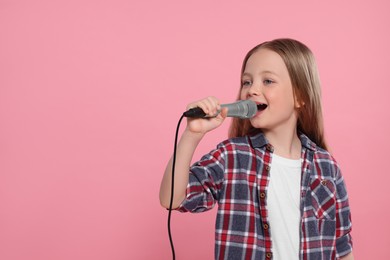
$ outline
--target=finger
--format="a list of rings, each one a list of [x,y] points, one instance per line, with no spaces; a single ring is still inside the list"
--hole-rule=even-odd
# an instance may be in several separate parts
[[[206,115],[210,116],[214,116],[219,113],[220,108],[219,101],[218,99],[212,96],[205,98],[196,102],[191,103],[188,105],[187,106],[187,110],[197,107],[201,108],[205,113]]]
[[[220,108],[219,101],[216,97],[212,96],[209,97],[204,100],[204,101],[207,107],[209,117],[210,116],[214,116],[219,113]]]
[[[229,108],[224,107],[223,109],[222,107],[220,114],[222,118],[226,118],[227,117],[228,109]]]

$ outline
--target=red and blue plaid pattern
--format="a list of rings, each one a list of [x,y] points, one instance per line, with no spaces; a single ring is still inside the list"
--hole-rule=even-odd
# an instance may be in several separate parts
[[[218,203],[215,239],[215,259],[272,259],[272,241],[270,235],[271,226],[268,221],[266,200],[273,149],[261,133],[256,135],[230,139],[219,144],[216,149],[212,151],[191,167],[186,199],[177,210],[184,212],[202,212],[212,208]],[[301,206],[300,254],[299,259],[336,259],[349,253],[352,249],[350,213],[346,188],[338,164],[328,152],[318,147],[301,133],[302,153]]]

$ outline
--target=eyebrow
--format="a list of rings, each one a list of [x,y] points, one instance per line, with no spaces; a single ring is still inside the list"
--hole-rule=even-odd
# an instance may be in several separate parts
[[[278,74],[274,72],[269,70],[264,70],[266,71],[262,71],[258,74],[272,74],[276,76],[280,76]],[[246,72],[245,72],[241,75],[244,76],[251,76],[251,74]]]

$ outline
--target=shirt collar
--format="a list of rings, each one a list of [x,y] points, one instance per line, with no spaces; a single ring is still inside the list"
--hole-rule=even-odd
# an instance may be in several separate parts
[[[315,151],[317,147],[317,145],[312,141],[304,134],[303,133],[299,133],[299,135],[301,142],[302,146],[310,150],[311,150]]]
[[[249,137],[253,147],[256,148],[260,148],[264,146],[270,146],[269,142],[266,138],[262,132],[260,132],[253,135],[249,135]],[[309,139],[305,134],[301,133],[299,133],[299,136],[302,146],[303,147],[307,149],[315,151],[317,146],[314,142]]]
[[[249,135],[249,137],[253,147],[256,148],[260,148],[269,144],[268,140],[267,140],[262,132],[260,132],[258,133],[253,135]]]

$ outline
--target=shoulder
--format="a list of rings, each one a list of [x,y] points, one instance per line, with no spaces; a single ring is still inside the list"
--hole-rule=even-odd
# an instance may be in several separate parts
[[[244,137],[236,137],[227,139],[223,141],[216,146],[219,148],[234,148],[239,149],[243,147],[247,147],[251,146],[249,138],[246,136],[242,136]]]
[[[313,154],[313,160],[314,162],[319,164],[320,165],[326,165],[336,167],[338,168],[338,164],[336,160],[329,151],[326,150],[319,146],[314,142],[308,138],[305,134],[301,133],[300,134],[300,138],[302,146],[308,151]]]
[[[339,164],[332,154],[326,150],[319,147],[316,147],[316,148],[313,155],[313,161],[317,170],[320,170],[322,176],[332,177],[332,178],[336,179],[341,177],[340,167]]]
[[[302,132],[300,135],[301,142],[304,148],[313,156],[312,161],[313,159],[313,165],[312,169],[314,170],[315,176],[319,177],[332,179],[336,179],[340,177],[340,168],[338,163],[331,153],[317,145],[312,141],[305,135]]]
[[[211,153],[214,157],[233,158],[240,158],[243,156],[253,156],[254,152],[251,142],[250,137],[246,136],[242,136],[244,137],[236,137],[227,139],[219,143],[216,147]]]
[[[317,162],[322,162],[337,166],[338,166],[338,162],[337,161],[332,154],[328,151],[324,149],[317,146],[315,150],[314,151],[314,160],[319,161]]]

